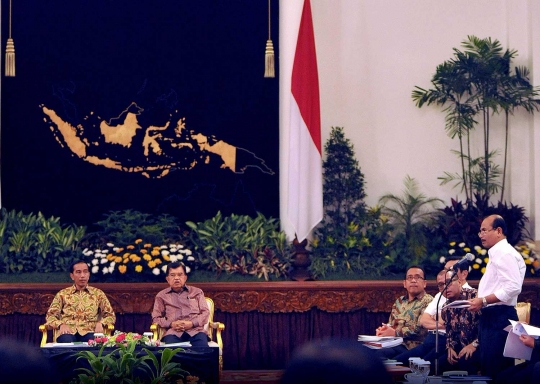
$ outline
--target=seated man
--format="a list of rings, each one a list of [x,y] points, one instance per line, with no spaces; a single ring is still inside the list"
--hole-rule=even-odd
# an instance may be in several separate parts
[[[440,315],[441,308],[446,301],[446,297],[442,293],[445,286],[445,282],[447,270],[445,269],[438,273],[436,279],[439,292],[429,304],[421,315],[419,322],[424,328],[429,331],[423,343],[417,346],[395,356],[394,359],[407,365],[410,357],[419,357],[428,361],[434,361],[435,357],[436,339],[436,319],[437,303],[439,315],[438,318],[439,322],[438,329],[439,333],[438,342],[438,355],[445,353],[446,333],[444,324]],[[432,370],[435,368],[432,365]]]
[[[426,332],[418,323],[420,316],[431,301],[433,297],[425,292],[426,285],[425,274],[422,268],[418,266],[410,266],[407,271],[404,282],[404,287],[407,291],[407,295],[399,297],[393,305],[388,324],[384,324],[380,327],[376,329],[376,336],[392,336],[403,337],[404,343],[395,347],[376,350],[380,358],[391,358],[416,346],[422,342],[425,337]]]
[[[111,304],[102,290],[89,286],[88,283],[90,276],[90,272],[88,266],[84,261],[78,260],[71,264],[70,269],[70,277],[74,281],[74,285],[58,292],[55,296],[46,315],[46,326],[55,329],[59,329],[59,335],[55,342],[64,343],[93,340],[94,332],[103,333],[104,326],[110,325],[114,325],[116,319]]]
[[[450,370],[459,370],[466,371],[470,374],[478,374],[480,367],[479,353],[477,353],[478,343],[478,325],[480,316],[480,312],[475,312],[471,311],[466,308],[452,307],[451,303],[457,300],[468,300],[477,297],[477,289],[463,288],[458,276],[453,274],[453,272],[447,272],[447,279],[451,279],[446,290],[447,302],[441,311],[441,315],[445,324],[446,330],[446,346],[447,356],[439,358],[439,364],[442,372]]]
[[[202,290],[195,287],[186,285],[187,277],[184,264],[179,262],[174,262],[167,265],[167,274],[166,279],[170,287],[159,292],[156,296],[152,313],[152,321],[167,330],[161,340],[165,343],[190,342],[193,347],[208,347],[208,337],[207,332],[204,328],[205,324],[209,322],[209,309]]]
[[[457,256],[452,258],[448,258],[443,270],[437,276],[437,284],[439,291],[435,297],[422,314],[419,321],[420,325],[428,330],[428,334],[422,344],[394,357],[397,360],[406,363],[410,357],[420,357],[431,362],[432,373],[435,373],[435,356],[446,355],[446,333],[445,326],[440,315],[440,312],[447,299],[442,291],[446,283],[446,272],[451,271],[453,266],[462,258]],[[468,272],[468,266],[462,264],[458,266],[456,274],[461,285],[465,288],[472,288],[467,282]],[[436,353],[436,308],[438,302],[439,320],[438,353]]]

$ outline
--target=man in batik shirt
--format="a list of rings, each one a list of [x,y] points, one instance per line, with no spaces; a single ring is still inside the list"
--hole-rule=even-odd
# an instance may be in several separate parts
[[[470,374],[477,374],[480,369],[480,363],[478,350],[478,325],[480,316],[480,312],[473,312],[468,310],[468,304],[454,306],[458,300],[468,300],[477,297],[477,290],[472,288],[464,288],[459,281],[458,276],[452,271],[447,272],[447,281],[451,280],[444,294],[447,298],[447,302],[441,311],[441,315],[446,327],[446,346],[447,352],[446,356],[441,357],[439,361],[440,371],[455,370],[466,371]]]
[[[398,298],[393,305],[388,324],[384,324],[380,327],[376,329],[376,336],[388,336],[403,337],[404,343],[395,347],[385,348],[376,351],[381,358],[391,358],[412,348],[423,342],[427,332],[419,323],[419,318],[425,309],[433,299],[431,295],[425,292],[426,285],[425,274],[422,268],[418,266],[411,266],[407,270],[403,284],[408,293]]]
[[[93,340],[94,332],[103,333],[104,327],[115,324],[115,315],[109,301],[103,291],[88,285],[90,274],[88,266],[84,261],[76,261],[70,265],[70,276],[75,285],[64,289],[57,293],[54,298],[46,315],[46,326],[55,329],[59,329],[58,336],[55,342],[64,343]]]

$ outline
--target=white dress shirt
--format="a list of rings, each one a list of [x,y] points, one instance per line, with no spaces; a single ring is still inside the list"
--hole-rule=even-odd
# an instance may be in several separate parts
[[[493,293],[501,301],[497,303],[488,305],[502,305],[515,306],[517,303],[518,296],[522,289],[525,274],[526,266],[522,257],[515,248],[510,245],[506,239],[502,239],[488,250],[489,257],[489,261],[486,267],[486,271],[480,281],[478,291],[478,297],[485,297]]]

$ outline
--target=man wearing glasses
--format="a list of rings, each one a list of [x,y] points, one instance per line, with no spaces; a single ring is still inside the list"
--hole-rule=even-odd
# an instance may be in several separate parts
[[[187,278],[184,263],[174,262],[167,265],[167,274],[166,279],[170,287],[159,292],[156,296],[152,313],[152,321],[167,330],[161,341],[165,343],[190,342],[193,347],[208,347],[208,337],[203,325],[209,322],[209,309],[202,290],[195,287],[186,285]]]
[[[509,323],[508,319],[519,320],[515,307],[524,279],[526,267],[522,257],[508,242],[506,238],[507,231],[505,222],[500,215],[490,215],[483,220],[478,234],[484,247],[489,249],[489,260],[484,274],[480,281],[478,291],[478,297],[469,300],[470,304],[469,310],[474,312],[481,311],[479,327],[479,349],[482,374],[495,378],[500,371],[514,364],[514,360],[503,356],[507,333],[504,329]]]
[[[395,347],[381,349],[377,351],[380,357],[385,358],[391,358],[412,348],[420,344],[424,339],[426,335],[426,331],[419,323],[420,316],[425,309],[434,298],[425,292],[426,287],[425,274],[422,268],[418,266],[411,266],[407,270],[403,284],[408,293],[398,298],[393,305],[388,324],[384,324],[376,329],[376,336],[392,336],[403,337],[404,343]]]

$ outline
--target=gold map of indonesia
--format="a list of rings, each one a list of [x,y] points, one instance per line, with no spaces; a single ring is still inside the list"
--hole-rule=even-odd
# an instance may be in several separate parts
[[[221,161],[220,167],[236,173],[243,173],[249,167],[254,167],[267,174],[274,175],[273,171],[265,165],[265,161],[246,149],[237,147],[220,140],[187,130],[185,126],[185,118],[180,118],[172,129],[171,121],[167,121],[164,126],[150,126],[143,128],[139,123],[138,117],[145,111],[135,103],[131,103],[119,116],[108,121],[97,116],[92,112],[83,119],[89,123],[90,127],[86,127],[80,124],[75,127],[60,117],[57,112],[42,105],[40,107],[46,116],[45,120],[61,146],[69,148],[72,154],[92,164],[127,172],[137,172],[149,178],[162,178],[174,170],[190,170],[201,163],[208,165],[212,160],[210,154],[216,154]],[[119,146],[137,151],[144,159],[141,164],[127,164],[129,159],[120,157],[114,159],[109,156],[101,156],[88,153],[93,149],[98,151],[106,146]],[[91,117],[99,123],[99,133],[98,138],[92,140],[86,130],[92,129]],[[140,148],[134,148],[134,139],[139,129],[144,129],[144,137]]]

